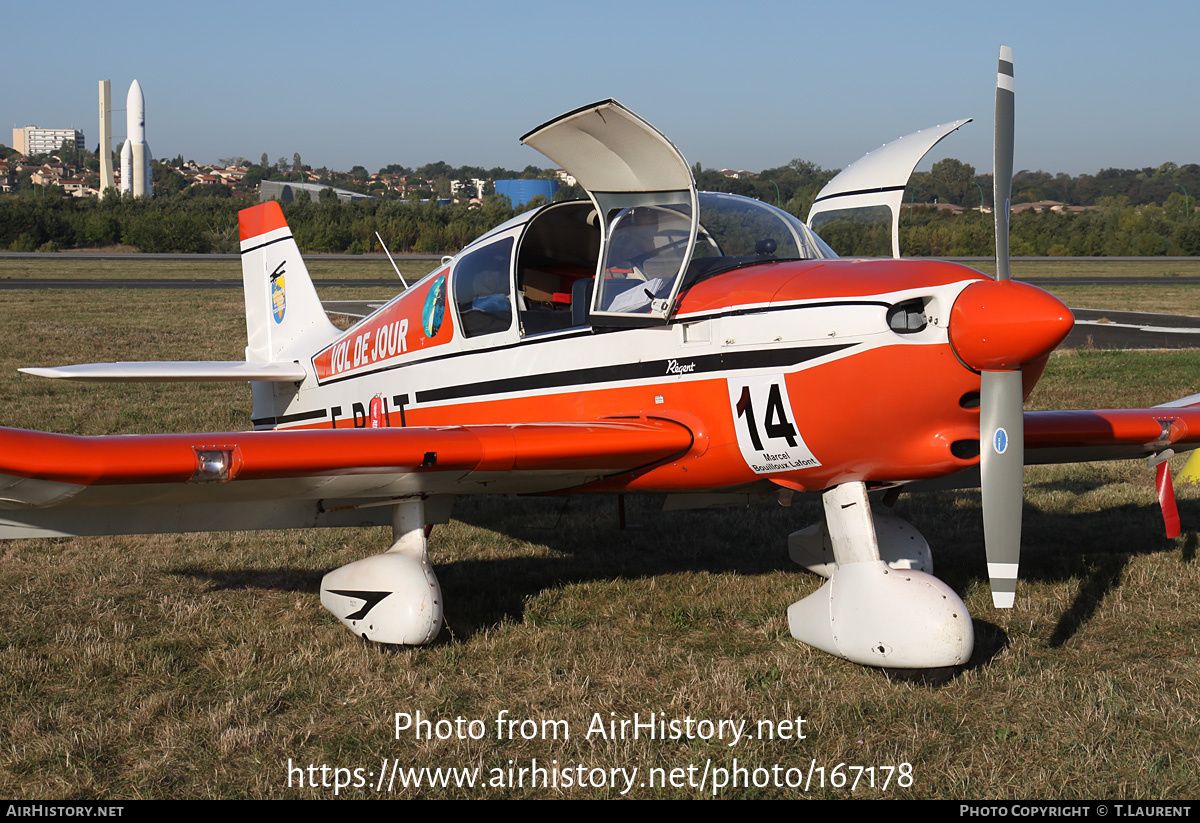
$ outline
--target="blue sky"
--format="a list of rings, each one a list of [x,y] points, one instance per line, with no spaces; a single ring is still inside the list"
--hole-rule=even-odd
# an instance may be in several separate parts
[[[4,46],[10,71],[0,98],[0,114],[11,126],[82,127],[90,148],[97,142],[97,80],[112,80],[114,106],[122,109],[129,83],[137,77],[146,93],[147,139],[155,156],[211,161],[230,156],[289,158],[298,151],[306,164],[344,169],[358,163],[373,171],[392,161],[415,167],[431,161],[516,168],[552,164],[517,141],[520,135],[562,112],[613,96],[668,134],[692,164],[760,170],[800,157],[837,169],[879,145],[920,128],[970,115],[976,121],[938,146],[931,157],[951,156],[989,170],[995,61],[1001,42],[1014,48],[1017,100],[1017,168],[1077,173],[1200,161],[1200,105],[1194,44],[1200,25],[1200,4],[1156,2],[822,2],[742,0],[560,2],[355,2],[88,3],[65,1],[12,22]],[[114,113],[114,141],[125,132],[123,113]]]

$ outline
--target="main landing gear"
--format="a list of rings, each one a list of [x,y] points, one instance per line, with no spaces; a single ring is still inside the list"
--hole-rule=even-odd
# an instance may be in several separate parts
[[[951,588],[933,576],[929,546],[913,527],[896,516],[872,513],[863,482],[846,483],[824,492],[825,522],[790,535],[789,552],[793,561],[828,579],[816,592],[790,606],[787,617],[792,635],[811,646],[862,665],[901,669],[937,668],[961,665],[970,659],[974,643],[973,625],[964,603]],[[360,560],[326,574],[321,585],[321,603],[351,631],[369,641],[401,645],[421,645],[431,642],[442,628],[442,594],[427,553],[425,500],[415,499],[396,503],[393,512],[394,545],[385,553]]]
[[[931,574],[932,563],[927,542],[909,523],[889,514],[872,514],[863,482],[849,482],[830,489],[823,494],[824,522],[789,536],[789,552],[793,561],[828,579],[817,591],[790,606],[787,615],[792,636],[814,647],[862,665],[902,669],[950,667],[968,662],[974,647],[973,625],[964,603],[951,588]]]
[[[443,611],[440,587],[428,557],[424,499],[414,499],[396,503],[393,512],[393,545],[386,553],[362,559],[328,573],[321,582],[321,603],[349,629],[367,640],[386,644],[421,645],[431,642],[442,628]]]

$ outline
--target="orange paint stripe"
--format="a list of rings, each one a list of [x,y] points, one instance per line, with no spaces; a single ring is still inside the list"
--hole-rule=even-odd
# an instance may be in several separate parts
[[[1200,440],[1193,432],[1200,432],[1200,412],[1193,408],[1153,408],[1143,409],[1044,411],[1025,413],[1025,444],[1027,448],[1050,448],[1070,446],[1092,446],[1137,445],[1159,441],[1162,436],[1162,421],[1170,424],[1170,442],[1181,445],[1190,445]]]
[[[239,222],[240,240],[244,241],[280,228],[286,228],[287,224],[278,201],[270,201],[239,212]]]
[[[196,449],[237,449],[240,464],[235,480],[424,471],[621,469],[661,460],[687,450],[693,441],[689,429],[666,421],[628,420],[585,423],[492,425],[468,427],[259,432],[86,437],[0,428],[0,473],[77,484],[186,483],[197,469]],[[436,464],[423,465],[429,452],[436,452]]]

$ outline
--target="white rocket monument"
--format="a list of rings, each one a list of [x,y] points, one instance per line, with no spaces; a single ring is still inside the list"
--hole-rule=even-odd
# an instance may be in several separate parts
[[[151,161],[151,154],[145,137],[145,101],[139,82],[135,79],[130,87],[126,100],[127,138],[121,150],[121,192],[132,192],[135,197],[144,196],[153,196]]]

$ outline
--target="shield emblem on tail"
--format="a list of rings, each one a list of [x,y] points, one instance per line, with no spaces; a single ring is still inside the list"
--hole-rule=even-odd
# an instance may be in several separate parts
[[[276,323],[281,323],[284,316],[286,307],[285,280],[283,274],[273,279],[272,284],[272,294],[273,316]]]

